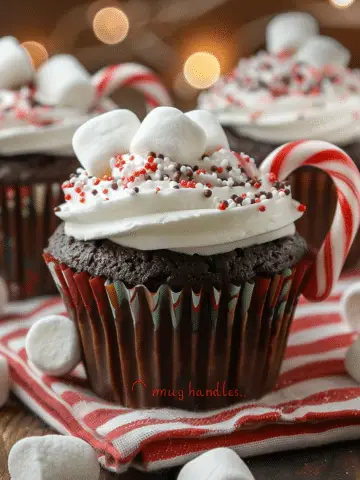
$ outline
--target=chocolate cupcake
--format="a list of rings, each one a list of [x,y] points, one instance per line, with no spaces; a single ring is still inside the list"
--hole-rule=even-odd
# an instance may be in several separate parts
[[[344,149],[360,168],[360,76],[358,72],[347,68],[351,54],[334,39],[319,35],[317,22],[308,14],[295,12],[277,16],[269,24],[267,30],[267,52],[261,52],[251,58],[241,60],[231,75],[223,78],[213,87],[199,96],[199,106],[216,114],[228,134],[230,145],[236,151],[244,151],[261,163],[273,149],[286,142],[307,139],[330,141]],[[322,171],[314,174],[305,168],[291,177],[294,195],[301,201],[310,205],[307,214],[298,224],[298,229],[314,246],[319,246],[323,240],[333,217],[336,200],[332,182]],[[360,237],[355,243],[348,261],[352,265],[360,259]],[[315,199],[310,204],[309,198]]]
[[[62,185],[66,202],[55,212],[64,222],[51,237],[44,255],[70,315],[79,330],[85,367],[93,390],[102,397],[129,407],[172,406],[189,409],[217,408],[248,398],[258,397],[271,389],[276,382],[297,300],[306,285],[313,258],[305,240],[296,233],[294,222],[302,216],[306,207],[292,199],[291,185],[277,179],[273,172],[258,172],[253,160],[248,156],[231,152],[225,135],[217,119],[208,112],[196,111],[185,114],[174,108],[163,107],[153,110],[141,124],[132,112],[120,110],[104,114],[84,124],[75,134],[72,144],[84,168]]]
[[[7,282],[11,300],[31,297],[36,295],[55,293],[54,286],[48,271],[44,266],[42,253],[48,239],[59,223],[52,213],[61,200],[61,185],[58,177],[69,177],[80,165],[74,154],[71,143],[73,134],[85,121],[102,113],[116,108],[116,104],[104,96],[122,84],[114,78],[110,89],[104,78],[111,79],[106,70],[100,72],[92,79],[90,75],[76,59],[68,55],[57,55],[49,59],[35,72],[28,55],[14,38],[7,37],[0,40],[0,136],[0,274]],[[134,63],[124,76],[121,81],[129,83],[137,67]],[[152,73],[140,66],[141,72]],[[120,66],[114,66],[113,73]],[[155,96],[154,104],[159,100]],[[148,86],[145,94],[149,94]]]

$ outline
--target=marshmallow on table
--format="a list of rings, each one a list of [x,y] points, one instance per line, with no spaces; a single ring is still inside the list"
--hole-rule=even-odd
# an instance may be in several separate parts
[[[10,381],[9,376],[9,369],[7,360],[4,357],[0,356],[0,407],[1,407],[7,402],[9,395],[9,385]]]
[[[229,149],[229,144],[225,133],[219,121],[216,116],[207,111],[203,110],[195,110],[186,113],[186,117],[187,116],[201,127],[205,131],[206,137],[205,153],[211,154],[215,151],[221,148]]]
[[[84,441],[78,438],[68,436],[54,435],[39,437],[31,437],[25,438],[16,443],[12,448],[9,455],[8,462],[9,471],[12,480],[98,480],[100,473],[100,468],[96,454],[92,447]]]
[[[75,133],[73,139],[73,148],[80,162],[90,175],[101,177],[106,174],[110,174],[110,159],[117,154],[128,153],[130,148],[130,144],[133,138],[140,126],[140,121],[134,113],[128,110],[122,109],[118,109],[98,116],[91,119],[81,126]]]
[[[81,356],[81,352],[77,329],[74,323],[66,317],[58,315],[50,315],[39,320],[32,325],[26,337],[25,347],[29,360],[41,371],[48,375],[61,376],[71,371],[80,362]]]
[[[247,466],[237,454],[232,450],[228,448],[218,448],[209,451],[203,454],[191,461],[182,468],[177,480],[254,480],[254,478]]]
[[[4,279],[0,277],[0,314],[4,309],[8,302],[9,298],[9,294],[8,289],[6,283]]]
[[[292,12],[278,15],[269,22],[266,32],[267,51],[272,54],[277,54],[286,51],[296,50],[309,40],[309,38],[319,33],[319,27],[316,19],[309,14],[300,12]]]
[[[27,84],[33,80],[34,70],[30,57],[26,51],[15,38],[10,36],[8,37],[4,37],[0,39],[0,89],[13,89]]]
[[[205,152],[205,148],[207,140],[204,130],[196,123],[178,109],[171,107],[158,107],[150,112],[143,121],[139,129],[131,142],[130,152],[136,154],[142,154],[146,155],[152,152],[170,157],[174,161],[184,164],[193,165],[198,161]]]
[[[96,96],[95,88],[92,84],[90,75],[84,67],[78,62],[76,58],[70,55],[55,55],[46,62],[44,62],[35,74],[36,98],[41,104],[63,106],[75,108],[80,111],[88,111],[93,104]]]
[[[360,281],[352,285],[346,289],[342,296],[340,305],[343,318],[350,326],[352,330],[356,331],[360,334]]]
[[[312,38],[296,53],[295,57],[297,61],[308,63],[316,67],[321,67],[325,65],[337,65],[343,67],[347,67],[350,61],[351,55],[348,49],[344,47],[336,40],[330,37],[318,35]]]
[[[348,350],[345,359],[345,367],[348,373],[356,382],[360,383],[360,336],[353,343]]]

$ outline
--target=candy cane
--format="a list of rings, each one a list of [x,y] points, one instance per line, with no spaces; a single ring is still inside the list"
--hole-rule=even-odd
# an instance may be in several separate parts
[[[360,174],[354,163],[348,155],[339,148],[327,142],[311,141],[302,141],[292,142],[280,147],[270,154],[261,166],[262,173],[272,173],[274,177],[281,181],[298,168],[305,165],[317,167],[329,174],[335,184],[337,193],[337,205],[333,222],[324,242],[318,253],[307,284],[303,293],[307,299],[314,301],[322,301],[329,295],[335,283],[338,279],[350,248],[352,244],[360,224]]]
[[[95,74],[92,78],[92,83],[96,88],[98,99],[113,93],[116,89],[129,86],[141,92],[145,98],[148,111],[162,105],[171,105],[172,103],[169,95],[166,89],[159,79],[152,71],[145,67],[134,63],[125,63],[106,67]]]

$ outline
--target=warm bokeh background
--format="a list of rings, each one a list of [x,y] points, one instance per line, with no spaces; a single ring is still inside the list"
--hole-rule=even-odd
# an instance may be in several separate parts
[[[263,46],[265,26],[270,17],[282,11],[301,10],[310,12],[319,20],[323,33],[335,37],[353,52],[352,66],[360,66],[359,42],[360,26],[360,0],[254,0],[250,1],[236,0],[123,0],[119,1],[103,0],[63,0],[59,1],[43,0],[1,0],[0,35],[15,35],[21,42],[32,41],[40,42],[50,55],[59,52],[73,53],[92,72],[105,65],[126,61],[135,61],[145,64],[154,69],[171,89],[176,103],[185,108],[195,103],[198,91],[187,84],[182,74],[184,62],[193,53],[199,51],[209,51],[218,58],[222,72],[229,72],[241,56],[245,56]],[[98,11],[107,7],[120,8],[128,17],[129,29],[127,33],[123,16],[102,15],[95,23],[100,35],[107,41],[123,40],[113,45],[104,44],[94,33],[94,17]],[[125,107],[137,100],[136,95],[128,92],[121,92],[118,99]],[[336,8],[335,4],[352,3],[348,8]]]

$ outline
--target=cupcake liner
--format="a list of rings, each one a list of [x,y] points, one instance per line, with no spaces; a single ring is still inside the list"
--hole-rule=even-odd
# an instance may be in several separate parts
[[[42,253],[50,236],[56,228],[58,221],[53,213],[54,205],[61,203],[61,184],[40,183],[27,185],[19,184],[0,186],[0,276],[4,277],[9,289],[11,301],[46,294],[56,294],[56,289],[42,258]]]
[[[307,206],[307,210],[306,214],[296,222],[296,227],[301,236],[307,239],[308,243],[318,249],[322,244],[324,239],[330,228],[335,211],[336,205],[336,195],[335,188],[331,179],[324,171],[310,167],[303,167],[289,177],[292,189],[292,197]],[[256,160],[257,165],[260,165],[263,160],[279,145],[274,145],[264,142],[257,141],[250,138],[239,135],[235,129],[231,128],[225,128],[231,148],[236,151],[245,152]],[[356,237],[345,264],[344,269],[350,269],[360,266],[360,232]],[[360,161],[360,142],[353,142],[355,143],[342,148],[355,162],[359,167]]]
[[[44,258],[64,301],[69,314],[77,326],[81,340],[83,360],[91,387],[102,398],[133,408],[146,408],[168,406],[191,410],[220,408],[247,398],[260,397],[275,385],[279,372],[294,311],[313,258],[310,254],[294,267],[269,277],[259,276],[238,286],[234,285],[225,286],[220,290],[207,286],[197,293],[188,286],[177,292],[163,284],[155,293],[140,285],[130,289],[120,281],[112,282],[100,277],[93,277],[84,272],[77,273],[45,252]]]

